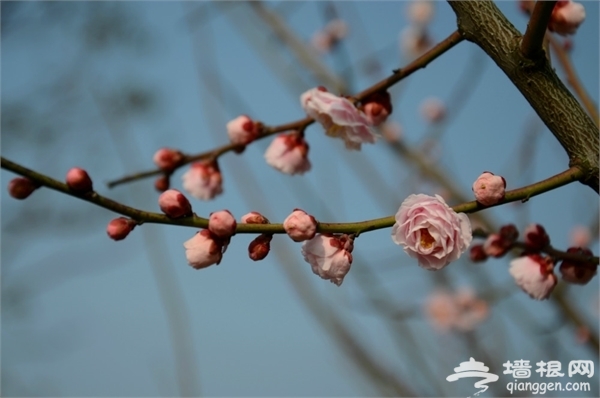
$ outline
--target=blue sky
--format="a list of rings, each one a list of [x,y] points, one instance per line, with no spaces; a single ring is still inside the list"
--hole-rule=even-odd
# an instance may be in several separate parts
[[[469,394],[468,386],[445,385],[445,372],[475,354],[462,337],[435,334],[419,312],[424,299],[442,281],[421,268],[390,241],[388,229],[363,235],[355,244],[353,269],[340,289],[312,274],[300,253],[300,245],[276,235],[268,259],[254,264],[245,254],[251,236],[235,236],[220,266],[197,271],[187,266],[182,243],[194,234],[194,229],[149,225],[137,228],[124,242],[113,242],[106,237],[105,227],[114,214],[48,190],[39,190],[23,203],[2,194],[2,372],[4,395],[84,396],[178,396],[178,376],[195,393],[212,396],[350,396],[383,394],[365,379],[326,330],[332,312],[343,320],[381,365],[408,380],[418,396]],[[244,4],[126,2],[122,3],[27,3],[10,13],[2,2],[2,156],[61,180],[71,166],[83,167],[89,172],[99,193],[139,208],[158,212],[157,195],[148,179],[110,190],[103,183],[133,171],[149,169],[154,150],[167,145],[193,154],[226,143],[225,123],[242,112],[273,126],[303,117],[298,95],[320,83],[311,77]],[[438,137],[439,165],[468,196],[472,182],[485,169],[505,176],[510,189],[553,175],[567,168],[567,156],[545,127],[531,134],[536,119],[531,108],[500,70],[474,46],[466,41],[393,89],[394,119],[402,124],[407,144],[421,146],[431,129],[419,115],[420,101],[432,95],[448,100],[468,70],[471,94]],[[262,157],[270,139],[254,143],[241,155],[227,154],[219,161],[224,175],[224,194],[212,202],[191,202],[197,215],[228,208],[237,218],[253,209],[273,220],[281,221],[297,206],[323,221],[361,220],[391,215],[409,193],[433,193],[437,188],[421,182],[415,168],[398,159],[381,141],[358,152],[345,152],[340,142],[325,137],[319,125],[306,130],[313,170],[305,176],[286,177],[268,166]],[[376,53],[383,70],[367,76],[354,66],[350,87],[358,92],[407,62],[399,52],[398,35],[406,25],[406,2],[333,3],[338,13],[349,25],[349,38],[337,52],[320,60],[338,73],[349,63]],[[490,336],[501,341],[487,352],[500,363],[523,355],[537,361],[549,353],[542,344],[531,345],[532,336],[562,322],[552,302],[533,302],[517,290],[493,307],[491,319],[475,335],[484,345]],[[566,248],[571,225],[592,223],[598,214],[598,196],[588,188],[575,184],[533,199],[525,205],[509,205],[486,212],[499,223],[543,223],[558,248]],[[594,100],[598,102],[598,2],[585,2],[588,18],[574,38],[573,62]],[[381,291],[391,292],[397,309],[416,309],[416,315],[405,321],[420,340],[412,347],[397,343],[406,335],[394,335],[367,302],[362,284],[369,275],[376,275]],[[269,4],[284,16],[288,26],[305,42],[324,24],[324,2]],[[467,259],[443,271],[446,285],[486,289]],[[573,328],[558,326],[548,336],[564,342],[555,355],[565,360],[591,357],[588,349],[573,342]],[[442,40],[455,29],[455,17],[447,3],[438,3],[430,31],[434,40]],[[569,296],[594,325],[592,303],[598,296],[597,278],[587,286],[570,289]],[[508,259],[488,261],[485,272],[496,287],[509,284]],[[527,21],[513,1],[497,4],[521,32]],[[124,29],[110,29],[102,42],[94,34],[90,14]],[[303,292],[318,300],[321,322],[300,298]],[[149,99],[136,111],[122,104],[131,104],[131,91]],[[172,348],[180,346],[188,366],[178,369]],[[429,376],[419,365],[422,359],[436,370]],[[3,185],[14,176],[2,169]],[[179,190],[181,169],[171,182]],[[169,329],[172,320],[189,327]],[[198,17],[188,24],[190,10]]]

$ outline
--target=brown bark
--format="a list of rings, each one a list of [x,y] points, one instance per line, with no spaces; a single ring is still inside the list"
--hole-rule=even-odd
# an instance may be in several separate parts
[[[458,29],[465,39],[474,43],[485,51],[505,73],[523,95],[566,151],[570,159],[569,166],[578,166],[585,172],[581,182],[589,186],[597,192],[599,191],[599,130],[574,97],[554,72],[543,52],[539,52],[533,59],[527,59],[520,50],[522,35],[503,15],[492,1],[448,1],[457,16]]]

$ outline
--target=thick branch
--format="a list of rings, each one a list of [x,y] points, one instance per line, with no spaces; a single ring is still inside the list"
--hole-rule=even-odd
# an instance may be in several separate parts
[[[458,28],[464,38],[478,45],[490,56],[516,86],[564,148],[570,158],[570,166],[577,165],[585,172],[581,182],[599,192],[599,132],[594,123],[554,72],[544,55],[539,53],[534,59],[527,59],[520,51],[521,35],[492,2],[483,1],[449,1],[457,16]]]
[[[534,8],[524,36],[521,45],[521,52],[526,58],[535,59],[535,57],[542,49],[542,45],[549,20],[555,5],[557,1],[537,1]]]

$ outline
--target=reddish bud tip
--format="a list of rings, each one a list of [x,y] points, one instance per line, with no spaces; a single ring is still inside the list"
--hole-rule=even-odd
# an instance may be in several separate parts
[[[167,171],[172,171],[180,164],[183,159],[183,154],[177,150],[172,149],[168,148],[160,148],[154,155],[153,160],[156,165],[161,169]]]
[[[251,242],[248,248],[249,256],[253,261],[259,261],[264,259],[268,254],[270,250],[270,242],[272,239],[272,234],[261,234]]]
[[[110,238],[116,241],[122,240],[135,228],[136,224],[134,220],[123,217],[119,217],[114,219],[110,221],[107,227],[107,233]]]
[[[176,218],[188,216],[192,214],[192,210],[191,205],[186,197],[180,192],[174,189],[170,189],[162,193],[159,197],[158,203],[161,209],[168,217],[172,218]]]
[[[66,176],[66,182],[70,189],[80,193],[85,193],[93,190],[93,186],[92,181],[87,172],[80,168],[74,167],[69,170]]]
[[[163,192],[169,189],[170,185],[170,180],[169,176],[165,175],[159,177],[155,180],[154,185],[155,189],[159,192]]]
[[[16,199],[22,200],[26,198],[32,194],[39,186],[32,181],[26,178],[22,177],[18,177],[11,180],[8,185],[8,191],[11,196]]]

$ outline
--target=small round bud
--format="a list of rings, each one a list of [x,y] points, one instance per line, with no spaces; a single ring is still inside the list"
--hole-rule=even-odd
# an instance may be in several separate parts
[[[525,240],[525,244],[528,250],[533,251],[539,251],[543,249],[550,244],[550,239],[545,230],[541,225],[537,224],[530,224],[524,231]]]
[[[260,123],[255,122],[246,115],[241,115],[227,123],[226,128],[230,141],[234,144],[245,145],[251,142],[257,138],[262,127]]]
[[[234,234],[237,226],[237,222],[231,213],[227,210],[210,213],[208,228],[214,235],[220,238],[228,238]]]
[[[316,232],[317,223],[314,217],[299,209],[295,209],[284,221],[283,226],[287,234],[296,242],[300,242],[312,239],[315,236]]]
[[[392,112],[392,107],[390,95],[387,91],[381,91],[373,94],[363,100],[361,108],[367,117],[371,125],[378,126],[383,123]]]
[[[180,192],[174,189],[170,189],[162,193],[159,197],[158,202],[161,209],[168,217],[172,218],[176,218],[188,216],[192,215],[192,210],[191,205],[186,197]]]
[[[504,238],[499,234],[490,234],[486,240],[483,246],[485,253],[489,256],[497,258],[501,257],[505,255],[512,245],[512,243]]]
[[[200,231],[190,239],[184,243],[184,247],[186,250],[186,257],[189,265],[196,269],[202,269],[214,264],[219,264],[221,260],[224,251],[223,242],[208,230],[205,229]]]
[[[161,169],[165,171],[172,171],[180,164],[183,159],[183,155],[180,151],[168,148],[160,148],[154,155],[153,160],[156,165]]]
[[[110,221],[107,227],[107,233],[110,238],[116,241],[122,240],[126,238],[129,233],[135,228],[136,224],[134,220],[123,217],[119,217]]]
[[[155,189],[159,192],[163,192],[169,189],[170,185],[170,180],[169,176],[165,175],[162,175],[155,180],[154,185]]]
[[[250,243],[248,248],[249,256],[253,261],[257,261],[262,260],[267,256],[270,250],[270,242],[272,239],[272,234],[261,234]]]
[[[33,193],[39,186],[32,181],[27,178],[22,177],[18,177],[11,180],[8,185],[8,192],[13,198],[21,200],[25,199]]]
[[[253,212],[248,213],[243,216],[242,215],[241,221],[242,223],[251,224],[268,224],[269,220],[261,214],[257,212],[251,211]]]
[[[583,261],[583,262],[565,259],[561,264],[559,269],[563,280],[570,283],[577,284],[586,284],[596,275],[597,269],[597,265],[595,264]],[[582,256],[587,256],[592,257],[593,253],[587,248],[572,247],[567,250],[567,253],[576,254]]]
[[[71,190],[81,193],[92,191],[93,187],[92,181],[87,172],[80,168],[74,167],[69,170],[66,176],[66,183]]]
[[[502,226],[499,232],[500,236],[507,241],[511,243],[514,243],[517,239],[519,235],[519,233],[515,225],[511,224],[507,224],[507,225]]]
[[[479,176],[473,184],[472,189],[477,202],[478,202],[485,206],[490,206],[496,204],[504,198],[505,192],[506,182],[504,178],[500,176],[495,176],[493,173],[485,172]]]
[[[487,260],[488,256],[485,251],[483,245],[475,245],[470,248],[470,257],[471,261],[476,262],[482,262],[486,260]]]

